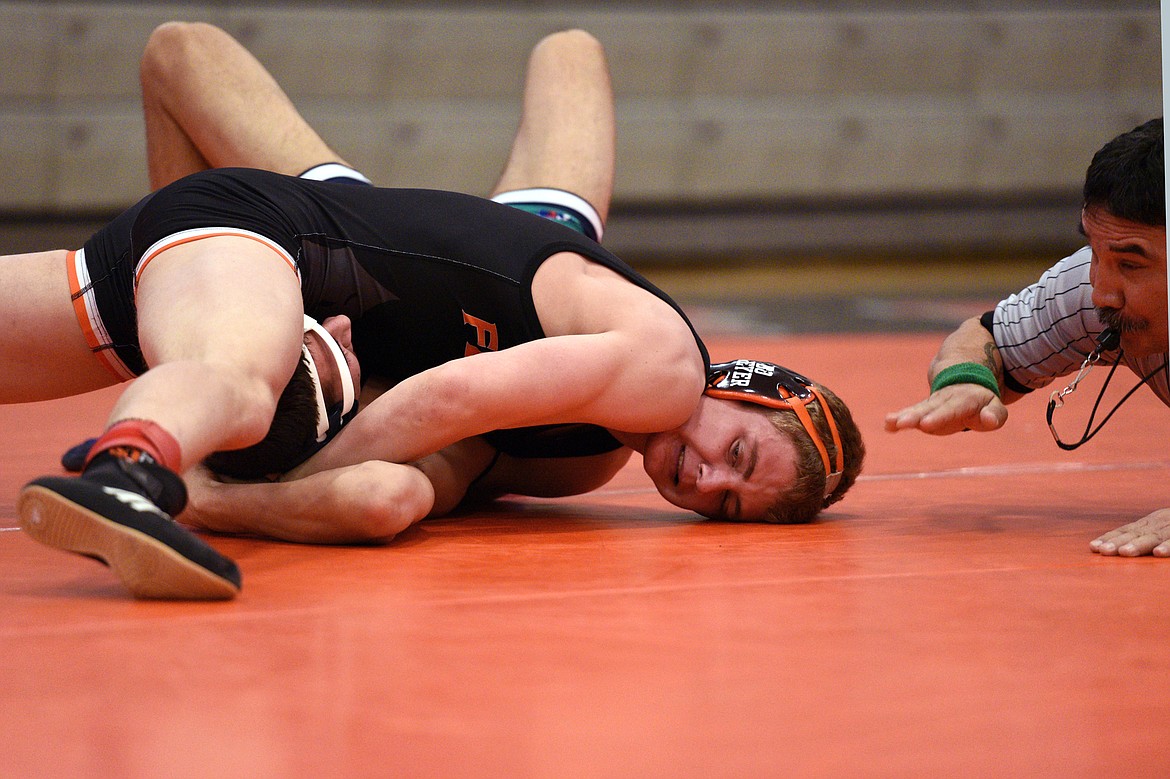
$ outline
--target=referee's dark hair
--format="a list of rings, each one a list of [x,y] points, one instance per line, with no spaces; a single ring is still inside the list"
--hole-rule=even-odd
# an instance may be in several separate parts
[[[1102,207],[1115,217],[1150,226],[1166,226],[1163,118],[1151,120],[1111,140],[1095,154],[1087,170],[1083,191],[1083,205],[1086,209]]]

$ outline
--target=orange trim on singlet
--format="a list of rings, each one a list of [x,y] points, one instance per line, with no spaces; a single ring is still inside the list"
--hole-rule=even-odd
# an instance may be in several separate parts
[[[127,379],[127,373],[111,354],[108,345],[102,343],[91,323],[80,278],[77,274],[76,250],[69,250],[66,255],[67,273],[72,305],[78,323],[86,342],[94,356],[104,368],[112,374],[117,381],[121,382]]]
[[[297,270],[295,263],[286,253],[276,248],[276,242],[242,232],[229,231],[209,232],[180,239],[172,243],[168,243],[158,248],[152,253],[141,260],[135,272],[135,290],[145,269],[158,255],[167,250],[187,243],[213,237],[238,237],[256,241],[280,256],[295,274]]]
[[[91,326],[86,308],[80,280],[77,274],[76,263],[76,250],[69,250],[66,257],[68,279],[72,304],[75,314],[86,341],[91,349],[96,349],[99,345],[97,337]]]

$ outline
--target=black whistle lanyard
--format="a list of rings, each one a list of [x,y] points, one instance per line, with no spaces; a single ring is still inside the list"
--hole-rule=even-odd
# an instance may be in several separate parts
[[[1168,363],[1164,360],[1162,364],[1141,377],[1140,381],[1120,399],[1095,428],[1093,423],[1106,391],[1113,376],[1124,355],[1123,349],[1119,351],[1094,404],[1080,440],[1074,443],[1067,443],[1061,440],[1053,424],[1054,411],[1064,405],[1064,398],[1075,391],[1079,383],[1100,359],[1105,347],[1106,340],[1103,333],[1103,338],[1098,339],[1098,344],[1085,360],[1074,379],[1063,389],[1052,393],[1047,407],[1046,418],[1049,429],[1058,447],[1067,451],[1074,450],[1091,440],[1109,420],[1118,409],[1141,387],[1160,371],[1166,370]]]

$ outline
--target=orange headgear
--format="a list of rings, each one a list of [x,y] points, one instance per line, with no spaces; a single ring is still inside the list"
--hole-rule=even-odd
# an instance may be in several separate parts
[[[706,394],[712,397],[753,403],[771,408],[794,412],[819,452],[825,469],[826,481],[824,497],[828,498],[839,485],[843,471],[843,451],[839,432],[830,408],[823,395],[810,380],[788,369],[768,362],[748,360],[737,360],[732,362],[712,364],[708,372]],[[807,408],[811,402],[818,402],[828,424],[835,450],[835,462],[831,464],[827,448]]]

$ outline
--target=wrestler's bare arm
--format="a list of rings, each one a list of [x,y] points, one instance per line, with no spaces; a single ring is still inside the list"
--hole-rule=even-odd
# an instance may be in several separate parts
[[[587,493],[607,483],[627,461],[631,451],[624,448],[597,455],[568,458],[514,458],[500,454],[482,438],[473,438],[454,445],[409,465],[370,461],[287,481],[252,483],[224,483],[202,466],[186,473],[190,504],[180,518],[187,525],[212,532],[258,536],[293,542],[341,544],[386,542],[421,519],[447,516],[467,500],[482,501],[508,494],[541,497],[559,497]]]
[[[577,457],[543,458],[520,458],[501,455],[492,467],[467,495],[470,500],[489,499],[509,494],[537,497],[563,497],[588,493],[608,483],[630,458],[633,450],[623,447],[607,453]]]
[[[470,484],[494,463],[495,450],[481,439],[471,439],[407,465],[372,460],[287,481],[248,483],[227,483],[218,480],[203,466],[188,472],[189,506],[180,518],[185,524],[213,532],[254,535],[301,543],[370,543],[387,541],[424,517],[448,515],[463,499]]]
[[[693,357],[685,353],[666,358],[662,352],[619,333],[546,338],[494,353],[486,353],[450,362],[403,381],[362,411],[330,444],[291,474],[294,478],[371,459],[408,463],[458,441],[493,430],[531,425],[581,422],[629,432],[650,432],[675,428],[686,420],[701,396],[703,379],[693,380],[681,366]]]
[[[426,515],[433,502],[433,490],[421,472],[409,466],[380,462],[371,462],[320,473],[292,482],[258,483],[222,483],[202,467],[188,471],[185,475],[189,496],[188,507],[177,519],[190,526],[219,533],[251,535],[301,543],[367,543],[388,540]]]

